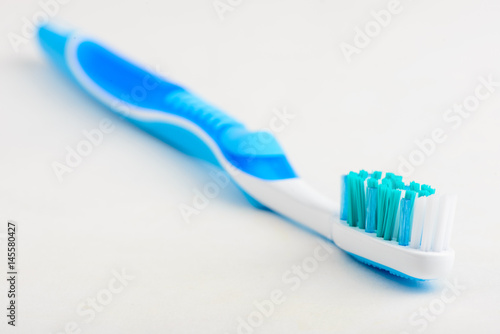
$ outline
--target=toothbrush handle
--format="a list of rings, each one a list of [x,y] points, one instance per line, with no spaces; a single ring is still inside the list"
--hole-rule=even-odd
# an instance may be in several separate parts
[[[279,144],[271,133],[264,131],[251,132],[240,122],[216,108],[209,105],[187,90],[147,71],[133,64],[92,40],[86,39],[71,31],[52,25],[47,25],[40,28],[38,32],[39,41],[45,52],[54,63],[72,78],[93,97],[107,106],[113,111],[142,129],[186,153],[211,162],[225,170],[254,206],[261,208],[265,207],[329,238],[331,234],[331,217],[337,213],[336,205],[309,186],[295,174]]]
[[[237,120],[205,102],[187,90],[141,68],[112,52],[94,41],[80,37],[71,32],[61,31],[49,25],[39,28],[39,39],[47,54],[78,82],[86,91],[117,113],[142,129],[186,153],[210,162],[227,170],[235,168],[259,179],[272,180],[295,178],[295,174],[279,144],[271,133],[261,131],[251,132]]]

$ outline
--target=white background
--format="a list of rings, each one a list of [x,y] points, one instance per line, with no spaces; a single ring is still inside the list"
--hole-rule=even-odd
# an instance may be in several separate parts
[[[37,1],[2,0],[0,4],[0,232],[5,233],[7,218],[19,222],[19,273],[18,325],[14,330],[6,325],[5,309],[0,316],[1,333],[60,333],[73,321],[83,333],[237,333],[238,317],[245,319],[256,310],[253,302],[268,299],[273,290],[282,290],[286,298],[254,333],[445,333],[499,333],[500,291],[498,191],[500,185],[499,166],[500,87],[456,128],[442,119],[447,109],[473,94],[481,76],[500,80],[500,5],[494,1],[401,1],[401,11],[349,64],[339,47],[342,42],[353,44],[356,29],[373,20],[370,12],[387,8],[389,1],[284,1],[244,0],[220,20],[211,0],[157,1],[107,1],[73,0],[57,8],[55,18],[78,26],[148,67],[159,70],[256,129],[268,127],[276,108],[296,115],[284,130],[276,134],[299,174],[329,197],[339,199],[339,174],[358,169],[397,171],[400,157],[408,158],[434,129],[441,128],[447,136],[412,174],[411,179],[460,195],[452,241],[457,260],[448,280],[464,287],[451,303],[441,303],[442,294],[453,297],[444,280],[430,283],[408,283],[363,266],[333,247],[331,255],[294,291],[281,278],[294,265],[299,265],[312,255],[320,240],[270,213],[253,209],[234,186],[228,186],[187,223],[178,211],[181,204],[191,205],[196,190],[211,182],[208,166],[184,155],[118,119],[82,93],[47,63],[33,38],[14,50],[7,36],[21,33],[24,22],[43,10]],[[111,119],[116,129],[60,183],[51,167],[54,161],[64,162],[67,146],[74,148],[85,138],[81,131],[95,129],[103,118]],[[92,320],[76,312],[81,303],[104,292],[115,272],[123,269],[135,278]],[[7,302],[5,239],[1,242],[0,306]],[[417,313],[430,306],[444,312],[427,321]]]

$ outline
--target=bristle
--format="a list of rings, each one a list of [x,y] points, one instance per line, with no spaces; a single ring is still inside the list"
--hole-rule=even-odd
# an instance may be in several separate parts
[[[441,251],[445,249],[445,241],[447,230],[448,230],[449,216],[451,214],[450,207],[452,203],[450,196],[444,194],[441,198],[439,206],[439,211],[437,216],[437,220],[435,228],[434,237],[432,243],[432,250],[437,252]]]
[[[389,186],[388,188],[387,184],[382,183],[378,188],[377,203],[377,234],[376,232],[377,237],[383,237],[384,233],[385,219],[385,213],[387,210],[389,201],[388,198]]]
[[[422,183],[421,189],[428,192],[429,194],[433,194],[435,193],[435,189],[431,188],[430,186],[423,184]]]
[[[416,249],[438,252],[448,249],[456,205],[456,196],[437,196],[434,189],[428,185],[411,182],[406,184],[401,176],[390,173],[375,172],[371,173],[362,170],[358,173],[352,172],[341,177],[342,190],[341,203],[341,219],[347,221],[348,225],[362,229],[367,233],[373,233],[379,238]]]
[[[367,232],[376,232],[377,205],[377,194],[378,180],[373,178],[368,180],[367,195],[366,217],[365,230]]]
[[[398,182],[402,182],[403,178],[402,176],[398,175],[394,175],[393,178]]]
[[[401,191],[396,189],[392,189],[394,190],[390,190],[389,197],[389,206],[386,212],[386,217],[384,233],[384,240],[392,240],[393,231],[397,213],[399,205],[400,195],[401,197]]]
[[[399,223],[399,231],[398,244],[404,246],[408,246],[411,236],[412,222],[412,218],[413,208],[415,196],[415,192],[411,191],[406,191],[405,196],[401,201],[401,215]]]
[[[402,209],[401,201],[404,199],[400,198],[398,202],[398,207],[395,221],[393,229],[392,236],[391,240],[398,241],[399,239],[399,233],[400,221],[403,217],[403,215],[401,211]]]
[[[378,180],[374,178],[370,178],[369,180],[368,178],[367,184],[368,188],[376,188],[378,184]]]
[[[348,192],[348,176],[346,175],[342,175],[341,178],[341,201],[340,210],[341,208],[340,215],[340,219],[345,221],[347,220]]]
[[[415,191],[413,192],[418,192],[420,189],[420,184],[417,183],[413,181],[410,184],[410,190]]]
[[[431,195],[429,191],[425,190],[421,190],[418,192],[418,196],[420,197],[424,197],[424,196],[426,197],[430,195]]]
[[[355,179],[356,175],[353,171],[348,174],[348,190],[349,188],[348,195],[348,214],[347,221],[350,226],[356,226],[355,223],[357,220],[356,197],[355,192],[356,194],[357,188],[355,183]]]
[[[425,213],[427,197],[423,196],[415,199],[414,209],[413,224],[411,234],[410,247],[417,249],[420,249],[423,227],[425,217]]]
[[[420,248],[424,251],[430,251],[432,245],[433,235],[435,228],[435,224],[437,220],[438,211],[439,207],[439,198],[435,196],[428,196],[427,202],[424,222],[422,234],[421,244]]]
[[[366,202],[365,195],[366,197],[364,181],[368,174],[367,172],[363,171],[361,171],[357,179],[356,178],[357,189],[358,187],[357,194],[357,215],[358,219],[356,223],[359,228],[364,229],[365,229],[366,209]]]

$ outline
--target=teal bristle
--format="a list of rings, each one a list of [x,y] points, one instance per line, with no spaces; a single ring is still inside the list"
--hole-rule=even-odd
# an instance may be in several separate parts
[[[418,193],[418,197],[429,196],[432,194],[427,190],[420,190]]]
[[[392,189],[393,185],[393,182],[391,178],[387,178],[387,177],[383,179],[382,180],[382,184],[386,185],[387,187]]]
[[[415,196],[415,192],[413,191],[406,191],[405,194],[405,199],[410,200],[414,198]]]
[[[362,229],[365,229],[366,211],[366,193],[364,181],[368,176],[368,172],[361,170],[359,174],[359,178],[357,182],[358,184],[358,219],[357,226]]]
[[[385,219],[384,226],[385,224],[384,231],[384,240],[392,240],[393,231],[397,213],[398,211],[399,203],[401,195],[401,191],[396,189],[392,189],[389,194],[389,200],[388,205],[389,205],[384,218]]]
[[[382,180],[382,172],[377,171],[370,174],[366,170],[362,170],[358,173],[352,171],[347,174],[343,196],[345,196],[342,212],[346,212],[348,226],[357,227],[386,240],[393,240],[404,246],[409,245],[413,219],[413,208],[416,197],[429,196],[435,193],[435,190],[428,185],[411,182],[405,185],[402,176],[387,172]],[[400,196],[404,190],[404,197]]]
[[[395,184],[395,189],[404,189],[405,187],[405,185],[403,181],[396,181]]]
[[[348,195],[349,193],[348,201],[347,206],[348,204],[348,217],[347,221],[350,226],[356,226],[355,223],[357,220],[357,210],[355,210],[356,202],[356,195],[355,193],[357,189],[355,182],[356,175],[353,171],[348,174],[348,184],[349,190]]]
[[[378,180],[374,178],[369,178],[367,182],[367,186],[371,188],[376,188],[378,185]]]
[[[389,186],[383,183],[378,187],[377,200],[377,237],[382,237],[384,233],[385,221],[384,217],[388,206],[388,194],[390,190]]]
[[[366,195],[367,193],[366,218],[365,231],[370,233],[376,231],[377,221],[377,196],[378,180],[374,178],[369,178],[367,184],[367,190]]]
[[[435,193],[435,189],[432,188],[428,185],[422,184],[421,189],[427,191],[430,195]]]
[[[381,181],[384,182],[389,186],[387,187],[390,187],[392,189],[394,185],[394,181],[392,177],[388,176],[387,176]]]
[[[402,180],[402,177],[394,174],[392,173],[386,173],[386,175],[382,182],[388,185],[390,188],[395,189],[404,189],[405,186]]]
[[[349,189],[348,194],[348,210],[347,221],[350,226],[357,226],[362,229],[366,228],[365,227],[366,211],[366,193],[365,188],[364,181],[369,174],[365,171],[360,171],[359,174],[352,172],[348,173],[348,185]]]
[[[413,181],[410,184],[410,190],[415,191],[413,192],[418,192],[420,189],[420,184]]]
[[[398,241],[399,239],[399,232],[400,222],[403,217],[404,217],[403,206],[405,202],[405,198],[400,198],[398,205],[398,208],[396,214],[396,218],[394,222],[393,230],[392,235],[392,240]]]

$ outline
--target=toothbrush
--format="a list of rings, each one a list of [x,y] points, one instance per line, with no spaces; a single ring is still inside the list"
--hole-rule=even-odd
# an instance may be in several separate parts
[[[449,244],[456,203],[455,196],[437,194],[431,187],[415,183],[405,184],[400,176],[389,173],[371,172],[351,172],[341,177],[341,205],[337,204],[322,195],[302,180],[290,165],[280,145],[271,133],[249,131],[243,124],[216,108],[211,106],[186,89],[148,72],[117,55],[97,42],[69,29],[52,24],[39,27],[38,35],[41,46],[50,59],[93,97],[136,126],[187,154],[210,162],[226,172],[254,206],[268,209],[292,220],[332,241],[340,248],[362,262],[408,279],[427,280],[441,278],[450,271],[455,255]]]

